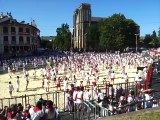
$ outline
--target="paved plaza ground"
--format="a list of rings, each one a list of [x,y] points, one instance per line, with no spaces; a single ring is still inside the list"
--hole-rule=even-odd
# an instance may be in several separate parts
[[[0,87],[1,91],[0,94],[0,98],[6,98],[10,97],[8,92],[7,85],[8,87],[8,82],[11,81],[14,87],[13,96],[19,96],[27,94],[25,95],[37,94],[46,93],[46,90],[43,88],[41,88],[42,84],[41,82],[42,78],[40,75],[40,69],[37,69],[37,75],[36,79],[34,79],[33,74],[33,70],[29,70],[29,83],[28,90],[25,90],[25,80],[22,71],[17,72],[17,73],[12,75],[12,78],[10,78],[8,74],[1,74],[0,77]],[[136,72],[136,68],[132,66],[131,66],[130,70],[127,66],[126,72],[128,73],[129,81],[129,82],[133,82]],[[122,75],[121,74],[120,68],[117,69],[119,70],[115,70],[115,69],[113,66],[113,71],[114,69],[116,74],[115,73],[116,80],[115,78],[115,83],[123,83],[125,82],[124,79],[121,78]],[[103,78],[106,78],[106,69],[101,66],[100,65],[99,79],[97,83],[98,84],[102,84]],[[20,91],[18,92],[16,92],[16,76],[19,76],[20,78]],[[55,86],[56,86],[54,82],[52,80],[50,83],[50,92],[54,92],[56,90]],[[82,78],[79,74],[75,74],[77,79],[77,85],[80,85],[80,80],[81,82]],[[58,77],[59,76],[64,76],[64,75],[63,71],[59,71]],[[88,69],[86,66],[85,69],[86,73],[88,70]],[[69,71],[66,76],[68,76],[70,75]],[[86,83],[84,80],[84,87]],[[70,85],[68,85],[69,90],[70,89]],[[74,75],[73,73],[72,76]],[[111,80],[106,80],[109,81]],[[62,88],[63,90],[63,85]]]

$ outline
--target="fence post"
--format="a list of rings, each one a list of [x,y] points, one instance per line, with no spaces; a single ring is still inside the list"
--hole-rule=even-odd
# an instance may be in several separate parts
[[[15,96],[15,104],[17,104],[17,98]]]
[[[27,103],[26,93],[25,96],[25,107]]]
[[[108,85],[108,83],[106,83],[106,96],[109,96]]]
[[[42,99],[42,95],[41,93],[41,97]]]
[[[3,99],[1,99],[1,100],[2,110],[3,108]]]
[[[48,93],[46,95],[47,97],[47,101],[48,99]]]
[[[56,108],[57,106],[57,91],[54,93],[56,94],[55,99],[56,97]]]
[[[9,108],[10,106],[10,98],[8,99],[9,101]]]
[[[34,104],[36,101],[35,95],[34,94]]]
[[[135,84],[135,93],[137,97],[137,92],[138,94],[137,89],[137,81]]]
[[[128,86],[128,80],[127,83],[127,97],[128,95],[128,91],[129,93]]]
[[[125,84],[125,95],[127,99],[127,83],[123,83]]]
[[[24,96],[22,94],[22,105],[24,105],[23,98]],[[25,107],[26,109],[26,106]]]
[[[53,95],[53,101],[55,101],[54,98],[54,91],[52,95]]]

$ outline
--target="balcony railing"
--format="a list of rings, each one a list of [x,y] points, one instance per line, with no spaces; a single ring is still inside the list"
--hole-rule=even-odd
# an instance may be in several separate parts
[[[22,41],[19,41],[20,46],[21,45],[26,44]]]
[[[25,32],[19,32],[20,35],[29,35],[29,33]]]
[[[17,33],[15,32],[11,32],[12,35]]]

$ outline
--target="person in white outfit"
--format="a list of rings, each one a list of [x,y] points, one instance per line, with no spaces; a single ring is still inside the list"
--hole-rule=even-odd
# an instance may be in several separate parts
[[[42,103],[39,101],[37,102],[35,107],[29,109],[30,119],[33,120],[42,120],[44,116],[44,114],[45,110],[43,113],[42,108]]]
[[[90,89],[88,89],[85,94],[85,99],[86,101],[90,101],[91,99],[91,94],[89,90]]]
[[[12,97],[12,93],[14,89],[13,84],[12,86],[11,80],[8,85],[8,89],[10,96],[11,97]]]
[[[25,75],[26,87],[26,91],[28,88],[29,82],[29,78],[28,74]]]
[[[46,92],[49,92],[49,84],[50,82],[48,76],[45,80],[44,78],[44,85],[46,89]]]
[[[17,76],[16,82],[17,92],[19,92],[20,84],[19,76]]]
[[[111,76],[111,81],[113,85],[114,83],[115,75],[114,71],[113,71],[110,76]]]
[[[70,107],[69,103],[70,95],[68,88],[65,93],[65,111],[70,111]]]
[[[67,77],[65,77],[63,82],[64,84],[64,90],[65,92],[68,88],[68,82]]]

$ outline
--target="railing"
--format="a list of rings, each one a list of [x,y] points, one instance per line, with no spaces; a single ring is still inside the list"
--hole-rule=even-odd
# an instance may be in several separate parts
[[[10,98],[6,98],[0,99],[0,107],[3,108],[5,107],[3,106],[9,106],[9,108],[11,104],[23,103],[21,104],[24,106],[26,106],[28,104],[35,105],[36,102],[41,98],[43,98],[45,100],[50,100],[54,101],[55,106],[56,106],[61,110],[65,109],[64,108],[64,99],[65,101],[64,97],[65,93],[63,92],[52,92],[54,93],[50,93],[38,94],[30,95],[18,96]]]

